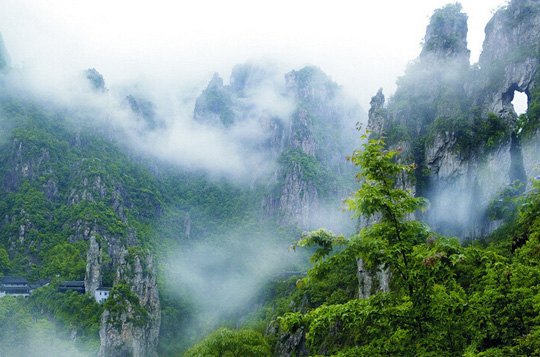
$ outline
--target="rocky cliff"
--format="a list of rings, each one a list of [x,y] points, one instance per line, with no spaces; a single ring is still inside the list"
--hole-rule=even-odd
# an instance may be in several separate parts
[[[199,122],[224,128],[224,133],[248,122],[254,123],[265,131],[264,140],[256,143],[247,142],[246,146],[255,146],[257,150],[268,153],[269,160],[277,162],[269,178],[265,178],[267,189],[261,205],[263,216],[276,218],[279,224],[296,226],[306,230],[320,224],[336,228],[345,221],[338,209],[340,200],[350,192],[352,172],[345,159],[359,143],[354,130],[355,123],[362,120],[363,114],[358,104],[343,93],[342,89],[317,67],[308,67],[288,73],[282,78],[263,68],[247,64],[238,66],[232,71],[230,85],[224,85],[223,80],[216,74],[196,102],[194,117]],[[272,105],[283,108],[280,112],[272,109]],[[261,106],[261,99],[269,101],[265,105]],[[267,93],[274,93],[269,98]]]
[[[83,280],[88,294],[93,295],[99,287],[112,287],[111,297],[104,306],[92,306],[87,309],[100,314],[99,354],[103,356],[151,356],[156,354],[161,321],[161,308],[175,312],[164,322],[169,345],[185,343],[184,331],[191,316],[185,301],[179,301],[174,287],[164,288],[170,292],[160,302],[156,280],[156,252],[183,248],[186,242],[212,238],[241,224],[256,226],[270,235],[276,227],[289,231],[326,226],[341,231],[343,225],[351,222],[338,209],[341,201],[353,188],[353,169],[344,158],[359,146],[354,124],[362,119],[362,112],[357,103],[346,96],[341,88],[318,68],[309,67],[283,75],[270,68],[246,64],[233,69],[229,85],[216,74],[195,103],[194,124],[234,138],[231,142],[260,159],[249,167],[264,173],[254,174],[244,188],[206,172],[195,172],[154,160],[147,166],[144,155],[129,150],[113,116],[119,112],[132,120],[134,137],[160,133],[166,124],[147,94],[139,91],[131,95],[107,88],[105,78],[95,69],[86,70],[81,76],[87,82],[80,89],[97,108],[90,106],[82,109],[28,97],[24,90],[11,90],[3,79],[14,73],[0,72],[0,169],[0,183],[4,195],[0,196],[0,249],[9,256],[10,274],[23,276],[32,281],[49,277],[59,280]],[[97,340],[94,318],[88,317],[81,329],[73,333],[74,339]],[[81,296],[82,306],[95,304],[90,298]],[[74,330],[67,318],[71,315],[65,311],[66,328]],[[62,301],[72,298],[66,294],[55,298]],[[57,311],[48,311],[48,318],[54,319]],[[286,244],[296,237],[280,237]],[[66,310],[74,307],[65,303]]]
[[[151,253],[133,249],[122,249],[116,271],[114,286],[109,299],[106,303],[106,308],[101,318],[101,324],[100,333],[101,345],[98,356],[157,356],[157,345],[161,320],[161,313],[157,286],[156,273]]]
[[[64,280],[84,280],[86,290],[92,297],[99,286],[112,286],[115,304],[108,304],[102,317],[101,354],[109,356],[119,355],[117,351],[129,351],[132,356],[155,356],[160,323],[160,312],[155,270],[150,253],[139,248],[142,242],[137,230],[154,215],[158,203],[152,195],[134,190],[134,182],[124,174],[131,171],[136,177],[141,173],[115,144],[93,133],[74,130],[66,123],[69,119],[64,111],[39,104],[17,93],[2,91],[0,98],[0,126],[7,129],[1,143],[0,176],[2,195],[0,206],[2,218],[0,225],[0,241],[9,256],[11,265],[17,269],[14,273],[33,279],[49,277]],[[92,70],[86,73],[97,91],[105,92],[104,81],[97,71]],[[117,299],[118,284],[131,293],[129,304]],[[145,318],[129,324],[134,311],[145,311]]]
[[[466,44],[467,24],[460,5],[448,5],[435,12],[427,29],[421,54],[398,81],[396,93],[387,103],[381,89],[373,98],[369,115],[369,128],[377,135],[384,135],[390,145],[404,147],[402,159],[415,162],[418,166],[415,178],[406,184],[431,201],[431,209],[423,218],[440,231],[465,237],[481,236],[495,229],[499,222],[490,220],[489,204],[503,188],[517,181],[527,187],[529,178],[535,176],[535,167],[540,158],[537,150],[538,136],[538,115],[536,111],[538,74],[540,33],[540,2],[521,0],[511,2],[496,13],[486,27],[486,35],[480,62],[473,66],[469,66],[469,51]],[[512,104],[515,91],[527,93],[530,108],[525,116],[518,118]]]
[[[296,107],[288,124],[280,135],[284,141],[283,150],[278,158],[279,166],[274,176],[276,180],[272,188],[273,192],[268,195],[263,203],[263,209],[269,214],[277,214],[279,222],[286,224],[296,224],[303,228],[315,228],[317,224],[332,227],[338,222],[331,222],[340,219],[337,205],[329,205],[328,198],[331,197],[338,202],[347,195],[351,186],[346,186],[347,176],[352,172],[345,162],[345,157],[352,152],[354,145],[358,143],[354,138],[354,124],[363,118],[360,109],[353,101],[348,102],[340,87],[316,67],[307,67],[299,71],[292,71],[285,76],[287,92],[294,100]]]

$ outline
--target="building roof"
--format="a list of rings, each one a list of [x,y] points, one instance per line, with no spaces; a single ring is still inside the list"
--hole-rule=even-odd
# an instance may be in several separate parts
[[[84,281],[61,281],[60,284],[60,286],[65,287],[84,287]]]
[[[100,287],[95,290],[97,291],[109,291],[113,288],[109,287]]]
[[[84,294],[86,290],[85,291],[84,281],[61,281],[58,287],[59,292],[74,291],[80,294]]]
[[[6,286],[2,287],[1,286],[0,291],[6,292],[4,293],[8,294],[28,294],[30,293],[30,289],[27,287],[4,287]]]
[[[28,284],[28,281],[25,279],[21,277],[15,276],[7,276],[0,278],[0,280],[2,283],[3,284]]]

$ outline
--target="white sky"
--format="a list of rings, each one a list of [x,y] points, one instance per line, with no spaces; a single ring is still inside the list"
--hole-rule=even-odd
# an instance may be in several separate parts
[[[382,86],[387,95],[394,91],[396,78],[403,73],[407,63],[418,56],[425,29],[434,10],[448,3],[444,0],[374,0],[368,1],[330,0],[278,0],[266,1],[244,0],[139,1],[109,0],[0,0],[0,29],[14,65],[25,68],[40,62],[44,71],[50,69],[51,75],[60,71],[74,71],[94,67],[104,75],[108,86],[115,86],[127,81],[149,80],[186,89],[204,86],[214,72],[219,72],[227,83],[233,65],[251,60],[276,62],[283,66],[284,72],[311,64],[318,66],[360,101],[361,105],[367,110],[371,96]],[[494,9],[505,4],[504,0],[462,0],[464,10],[469,16],[469,47],[472,52],[472,62],[477,61],[484,35],[484,28]]]

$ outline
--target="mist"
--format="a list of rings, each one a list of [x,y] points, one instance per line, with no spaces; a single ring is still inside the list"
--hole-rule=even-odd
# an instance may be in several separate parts
[[[287,91],[284,74],[308,65],[318,66],[364,107],[381,86],[389,96],[396,90],[396,78],[404,73],[410,60],[420,53],[420,42],[433,10],[446,4],[447,0],[423,0],[412,2],[389,0],[365,3],[342,1],[332,5],[320,1],[274,2],[258,3],[243,1],[224,2],[204,1],[191,4],[158,1],[151,3],[121,2],[23,1],[7,0],[0,3],[0,27],[10,59],[11,70],[0,78],[11,95],[20,95],[61,111],[74,131],[95,131],[126,148],[136,156],[171,165],[180,171],[201,172],[211,177],[223,178],[241,187],[251,188],[266,181],[276,171],[276,155],[267,143],[271,138],[265,123],[271,119],[287,126],[296,108]],[[209,332],[228,319],[235,319],[260,307],[260,289],[282,271],[306,272],[306,257],[288,251],[288,244],[300,237],[262,229],[254,232],[253,225],[241,225],[183,242],[160,260],[163,282],[181,298],[188,295],[196,313],[192,322],[193,330]],[[253,70],[249,81],[234,107],[235,122],[227,127],[211,115],[195,118],[197,99],[206,89],[217,73],[225,86],[236,87],[233,75],[238,64],[245,64]],[[435,187],[437,199],[433,201],[429,215],[440,218],[433,228],[468,227],[473,213],[471,188],[460,182],[458,206],[454,187]],[[493,10],[506,1],[502,0],[477,1],[465,0],[463,9],[469,16],[469,45],[474,63],[480,53],[484,27]],[[355,228],[350,218],[340,219],[339,201],[321,205],[309,223],[312,228],[329,227],[339,234],[352,232]],[[93,88],[84,71],[93,68],[103,75],[105,88]],[[46,347],[46,355],[60,355],[55,341]],[[27,341],[42,341],[43,330],[36,330]],[[11,129],[0,126],[0,143]],[[351,121],[351,135],[356,135],[352,127],[359,119]],[[145,109],[136,111],[133,102]],[[78,353],[66,348],[72,356]]]
[[[416,57],[420,51],[420,42],[432,12],[449,2],[444,0],[418,0],[410,3],[393,0],[363,3],[340,1],[332,6],[325,2],[300,0],[293,3],[282,1],[252,3],[244,0],[236,0],[225,3],[209,0],[193,3],[173,3],[162,0],[150,4],[120,0],[113,3],[100,0],[89,3],[58,0],[44,2],[33,0],[5,0],[0,5],[0,28],[15,67],[23,67],[39,63],[53,72],[56,68],[73,69],[97,68],[110,82],[115,84],[131,80],[149,78],[168,87],[172,83],[190,88],[206,84],[216,71],[227,79],[234,65],[251,60],[268,60],[283,63],[288,70],[310,64],[319,66],[343,86],[366,107],[370,98],[382,86],[388,94],[395,90],[395,80],[404,70],[409,60]],[[469,42],[474,62],[478,57],[483,39],[483,30],[493,10],[504,4],[506,0],[463,0],[464,11],[469,15]]]
[[[66,357],[70,356],[81,357],[86,357],[95,356],[99,347],[99,341],[95,341],[84,344],[74,342],[77,334],[76,330],[71,331],[70,334],[66,332],[59,332],[54,324],[45,318],[35,318],[31,313],[26,301],[21,297],[16,298],[9,296],[3,297],[0,301],[0,318],[3,323],[0,333],[0,355],[17,357],[21,356],[60,357]]]
[[[232,328],[239,328],[240,318],[260,308],[267,301],[261,294],[267,284],[287,272],[294,272],[300,275],[305,274],[308,264],[306,255],[289,250],[289,243],[293,240],[292,236],[280,235],[267,229],[258,229],[253,226],[241,226],[225,230],[219,234],[212,234],[200,240],[187,242],[177,249],[169,252],[163,264],[165,272],[164,283],[177,294],[177,298],[188,296],[190,309],[194,312],[187,333],[194,335],[208,333],[219,327],[232,324]]]
[[[226,86],[234,89],[239,93],[234,102],[235,122],[226,127],[210,114],[195,118],[194,114],[197,99],[211,85],[206,83],[195,88],[165,87],[152,81],[130,81],[114,86],[95,67],[88,70],[47,72],[46,68],[29,66],[14,68],[1,76],[7,90],[5,95],[33,101],[43,108],[62,113],[67,125],[75,132],[94,132],[122,145],[136,155],[170,165],[180,172],[202,172],[210,177],[217,177],[248,188],[256,184],[263,187],[268,183],[260,180],[274,175],[279,148],[268,144],[270,130],[265,126],[268,120],[276,120],[283,126],[288,126],[297,107],[293,97],[289,95],[285,80],[286,71],[278,64],[262,60],[262,64],[252,62],[232,68],[231,74],[244,69],[249,71],[245,84],[236,81],[243,76],[234,76]],[[288,251],[289,244],[300,235],[262,229],[251,223],[245,226],[226,227],[221,234],[200,235],[196,240],[187,240],[161,262],[165,282],[179,294],[186,293],[195,304],[196,314],[192,323],[196,331],[209,331],[220,326],[224,319],[237,319],[242,314],[253,312],[262,301],[259,295],[263,287],[278,274],[285,271],[307,271],[306,257]],[[343,197],[336,197],[334,201],[310,208],[313,212],[309,225],[315,229],[324,226],[336,229],[341,233],[354,230],[354,223],[338,209]],[[359,108],[355,101],[338,95],[332,108]],[[351,124],[361,119],[346,116],[351,125],[349,137],[356,135]],[[135,110],[128,97],[137,103],[139,110]],[[327,157],[329,161],[346,159]]]
[[[234,181],[249,182],[268,175],[274,168],[274,158],[265,146],[269,133],[263,124],[269,118],[278,118],[285,126],[296,107],[291,99],[285,96],[285,72],[279,72],[277,66],[266,62],[264,76],[248,88],[238,110],[242,116],[226,129],[218,125],[209,125],[204,119],[194,120],[195,100],[205,88],[198,87],[183,90],[176,87],[164,88],[153,82],[125,83],[118,87],[109,87],[106,77],[104,90],[95,90],[82,70],[73,72],[44,73],[41,68],[27,67],[23,70],[14,70],[5,76],[6,87],[21,96],[28,97],[47,106],[52,106],[67,113],[66,118],[76,130],[92,129],[120,142],[136,153],[170,163],[189,170],[201,170],[212,175],[229,178]],[[149,128],[147,119],[132,110],[126,102],[127,95],[149,103],[152,107],[157,125]]]
[[[389,95],[396,89],[395,80],[405,69],[410,59],[416,57],[420,50],[420,42],[432,11],[445,4],[443,0],[406,3],[389,0],[366,4],[359,9],[350,2],[343,2],[332,8],[323,3],[300,1],[293,4],[280,2],[254,4],[238,0],[226,4],[210,1],[185,6],[159,1],[151,5],[120,1],[113,4],[100,1],[80,4],[59,0],[44,3],[33,0],[21,2],[8,0],[0,4],[0,31],[3,35],[13,67],[25,73],[26,85],[53,101],[92,112],[92,118],[82,118],[83,123],[102,120],[103,125],[112,125],[129,144],[141,151],[192,169],[200,169],[231,177],[252,180],[265,175],[272,170],[267,153],[250,150],[264,142],[264,131],[251,120],[246,120],[223,135],[221,130],[192,121],[194,102],[217,71],[226,81],[236,64],[243,63],[277,63],[279,67],[271,81],[264,81],[264,88],[257,88],[258,97],[251,99],[255,109],[254,118],[273,114],[267,109],[280,108],[278,117],[287,121],[289,104],[277,95],[285,73],[309,64],[319,66],[365,107],[376,90],[382,86]],[[483,27],[494,9],[503,4],[504,0],[492,0],[479,5],[472,0],[462,2],[469,17],[469,40],[473,61],[479,54],[483,37]],[[135,93],[155,104],[157,116],[167,125],[163,128],[141,136],[145,126],[121,104],[125,96]],[[95,68],[104,75],[109,92],[100,96],[81,92],[82,84],[73,81],[86,68]],[[275,27],[277,17],[281,25]]]

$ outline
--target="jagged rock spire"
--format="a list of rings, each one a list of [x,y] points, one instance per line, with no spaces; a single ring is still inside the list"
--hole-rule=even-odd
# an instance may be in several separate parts
[[[105,86],[105,81],[103,75],[98,72],[95,68],[90,68],[92,69],[87,69],[84,73],[90,84],[92,89],[97,92],[105,92],[108,90]]]
[[[455,3],[436,10],[432,16],[424,38],[424,43],[420,58],[433,57],[444,60],[459,58],[465,60],[469,64],[470,52],[467,47],[467,35],[468,29],[467,24],[468,16],[461,11],[462,7],[460,3]]]

